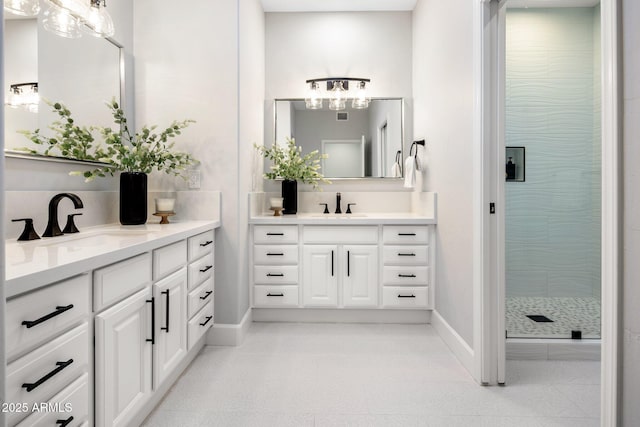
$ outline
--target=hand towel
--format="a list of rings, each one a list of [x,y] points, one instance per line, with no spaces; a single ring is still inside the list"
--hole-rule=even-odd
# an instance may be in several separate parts
[[[410,155],[405,159],[405,165],[404,170],[405,174],[404,187],[407,188],[414,188],[416,181],[416,160],[414,156]]]
[[[397,161],[391,166],[390,176],[394,178],[398,178],[402,176],[401,170],[401,166],[399,162]]]

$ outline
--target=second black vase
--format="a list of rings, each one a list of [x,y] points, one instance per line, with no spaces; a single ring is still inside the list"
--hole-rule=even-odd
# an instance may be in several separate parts
[[[283,214],[297,214],[297,180],[286,180],[286,179],[282,181],[282,187],[283,207]]]
[[[122,172],[120,176],[120,223],[123,225],[138,225],[145,224],[147,219],[147,174],[140,172]]]

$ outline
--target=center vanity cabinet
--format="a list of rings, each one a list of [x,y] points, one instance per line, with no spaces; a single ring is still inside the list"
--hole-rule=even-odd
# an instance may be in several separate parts
[[[180,238],[157,245],[147,245],[144,250],[130,252],[132,256],[108,265],[97,265],[89,271],[8,299],[5,330],[8,350],[7,401],[27,404],[28,411],[12,411],[7,418],[10,426],[137,426],[160,398],[158,391],[166,391],[179,373],[195,355],[203,336],[213,323],[214,229],[202,232],[202,227],[199,232],[182,234]],[[31,412],[34,403],[63,406],[67,402],[72,403],[70,412]]]

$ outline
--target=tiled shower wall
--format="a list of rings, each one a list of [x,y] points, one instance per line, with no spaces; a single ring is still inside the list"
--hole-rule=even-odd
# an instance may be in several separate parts
[[[599,7],[591,8],[510,9],[507,14],[506,29],[506,146],[526,146],[526,182],[506,182],[506,268],[507,296],[562,297],[600,297],[600,98]]]

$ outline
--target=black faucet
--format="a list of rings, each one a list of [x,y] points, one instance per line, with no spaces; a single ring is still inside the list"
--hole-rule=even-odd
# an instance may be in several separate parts
[[[78,209],[83,208],[83,203],[77,195],[70,193],[61,193],[54,196],[49,203],[48,218],[48,223],[45,231],[42,236],[45,237],[54,237],[64,234],[60,229],[58,222],[58,203],[64,198],[69,198],[73,203],[75,208]]]
[[[341,208],[341,193],[337,192],[339,193],[336,193],[336,207],[335,214],[340,214],[342,213]]]

